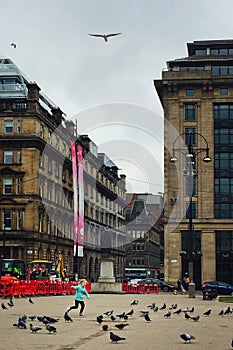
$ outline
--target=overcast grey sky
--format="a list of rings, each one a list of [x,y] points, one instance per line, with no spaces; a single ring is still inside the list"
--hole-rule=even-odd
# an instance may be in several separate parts
[[[150,145],[144,131],[149,134],[153,120],[152,113],[156,114],[155,120],[162,119],[162,109],[153,85],[153,80],[160,78],[162,69],[166,67],[166,60],[187,56],[186,43],[195,40],[233,38],[233,26],[232,22],[233,0],[198,0],[194,1],[180,0],[123,0],[119,1],[107,0],[12,0],[7,2],[0,0],[1,8],[1,27],[0,54],[11,58],[31,81],[36,81],[44,93],[62,109],[68,118],[78,118],[79,133],[88,133],[100,148],[111,157],[118,147],[118,140],[123,140],[122,145],[130,143],[130,154],[114,154],[114,161],[131,180],[128,191],[151,192],[162,191],[163,166],[162,143],[162,129],[154,131],[155,136]],[[108,121],[110,129],[103,128],[101,133],[99,127],[103,122],[99,106],[104,106],[102,112],[106,111],[106,105],[111,105]],[[111,38],[106,44],[103,39],[91,37],[87,33],[97,33],[106,34],[120,31],[122,35]],[[112,130],[115,120],[115,113],[111,113],[117,104],[122,107],[117,112],[128,115],[119,119],[120,131]],[[137,150],[132,158],[133,143],[132,138],[137,127],[143,131],[135,136],[134,141]],[[140,122],[133,122],[136,114],[144,121],[144,111],[146,116],[147,124],[139,126]],[[140,161],[152,153],[153,166]],[[144,137],[145,153],[139,139]],[[93,127],[84,123],[86,118],[93,123]],[[13,41],[17,44],[16,50],[10,46]],[[131,108],[127,105],[138,106]]]

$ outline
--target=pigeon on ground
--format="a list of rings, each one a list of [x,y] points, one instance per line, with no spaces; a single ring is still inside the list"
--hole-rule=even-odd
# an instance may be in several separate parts
[[[114,36],[122,34],[120,33],[114,33],[112,34],[103,35],[99,34],[87,34],[90,36],[103,38],[105,41],[106,43],[108,40],[108,38]]]
[[[177,315],[181,313],[182,311],[181,307],[180,309],[177,310],[173,312],[173,314],[177,314]]]
[[[190,319],[191,317],[186,311],[185,314],[185,319]]]
[[[171,317],[171,312],[169,310],[165,315],[164,313],[164,317],[169,318]]]
[[[119,335],[112,333],[114,332],[110,332],[110,339],[112,342],[116,342],[116,343],[121,340],[126,340],[126,338],[118,336]]]
[[[128,315],[126,313],[123,318],[126,322],[128,319]]]
[[[121,318],[119,319],[124,318],[125,314],[125,312],[122,313],[115,316]]]
[[[29,297],[29,303],[34,304],[34,303],[31,297]]]
[[[24,321],[22,322],[26,322],[27,318],[27,315],[24,315],[20,318]]]
[[[27,328],[25,323],[20,317],[17,322],[12,325],[15,327],[17,327],[21,329],[26,329]]]
[[[64,315],[64,318],[66,322],[73,322],[72,318],[70,317],[67,311],[66,311]]]
[[[222,316],[223,314],[224,316],[224,310],[221,310],[218,315]]]
[[[98,316],[97,316],[96,320],[100,325],[103,321],[103,317],[104,316],[100,315]]]
[[[104,313],[104,315],[109,316],[111,316],[113,314],[114,310],[110,310],[112,311],[108,311]]]
[[[211,312],[211,309],[210,309],[202,314],[205,316],[210,316]]]
[[[107,331],[108,329],[108,325],[103,325],[102,327],[103,331]]]
[[[31,315],[33,316],[28,316],[28,318],[32,321],[34,321],[36,319],[36,315]]]
[[[146,306],[150,308],[153,309],[155,309],[153,308],[157,305],[154,303],[152,303]]]
[[[116,324],[115,327],[116,327],[120,330],[121,330],[125,327],[129,325],[126,323],[127,324],[121,323],[120,324]]]
[[[32,324],[30,324],[30,331],[31,329],[32,333],[35,333],[41,330],[42,330],[42,328],[37,326],[35,326]]]
[[[50,333],[56,333],[57,331],[56,327],[50,324],[47,324],[46,326],[46,330]]]
[[[6,304],[2,303],[1,306],[3,310],[9,309],[4,305]]]
[[[49,322],[50,323],[54,323],[58,322],[58,319],[56,319],[52,317],[48,316],[44,316],[44,318],[46,318]]]
[[[140,302],[138,300],[133,300],[130,305],[136,305]]]
[[[10,301],[9,300],[8,305],[9,307],[13,307],[14,305],[14,303]]]
[[[155,311],[153,312],[157,312],[159,310],[158,306],[155,306],[153,310]]]
[[[189,342],[190,344],[191,340],[191,339],[195,339],[195,337],[190,334],[186,333],[182,333],[184,334],[180,334],[181,340],[182,338],[185,342]]]
[[[110,316],[110,317],[112,321],[115,321],[116,319],[117,318],[113,315]]]
[[[191,317],[192,320],[196,322],[199,321],[200,317],[199,315],[197,316]]]
[[[164,303],[162,307],[159,309],[162,310],[166,309],[166,303]]]
[[[231,346],[233,349],[233,338],[231,342]]]

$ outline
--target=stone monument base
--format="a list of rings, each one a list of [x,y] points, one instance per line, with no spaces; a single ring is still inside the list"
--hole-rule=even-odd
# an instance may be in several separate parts
[[[108,294],[115,293],[125,293],[123,292],[122,291],[122,283],[118,282],[98,282],[96,283],[91,283],[91,293],[110,293]]]

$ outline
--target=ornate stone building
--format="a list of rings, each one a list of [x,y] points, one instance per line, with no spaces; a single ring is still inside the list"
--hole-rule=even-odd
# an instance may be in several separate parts
[[[102,253],[101,246],[101,239],[103,232],[111,230],[114,244],[112,249],[115,259],[115,270],[117,279],[121,280],[123,276],[124,252],[123,246],[124,234],[124,222],[123,209],[125,205],[125,176],[118,177],[118,169],[112,162],[110,166],[103,162],[103,155],[98,153],[97,148],[86,135],[77,137],[74,123],[66,119],[64,113],[40,91],[39,86],[35,83],[29,82],[12,61],[8,58],[0,58],[0,253],[6,257],[23,259],[28,263],[34,259],[46,259],[54,261],[58,253],[62,253],[67,270],[71,276],[73,271],[73,186],[70,141],[74,140],[83,147],[85,195],[85,226],[84,257],[80,258],[79,265],[79,271],[82,276],[92,280],[97,280],[99,272]]]
[[[165,218],[167,219],[165,227],[165,279],[175,283],[192,266],[193,279],[198,287],[206,280],[222,280],[233,284],[233,186],[233,164],[232,160],[233,140],[233,40],[207,40],[188,43],[188,57],[176,59],[167,62],[167,69],[163,70],[161,79],[155,81],[155,87],[163,107],[165,120],[165,152],[164,156],[165,178]]]

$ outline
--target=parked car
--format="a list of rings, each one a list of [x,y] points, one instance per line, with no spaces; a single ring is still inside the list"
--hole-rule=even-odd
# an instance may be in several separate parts
[[[202,290],[206,290],[210,289],[217,288],[217,293],[220,294],[230,295],[233,296],[233,285],[231,285],[225,282],[219,281],[207,281],[209,282],[204,282],[202,286]]]
[[[138,283],[143,284],[156,284],[160,285],[160,287],[161,291],[168,292],[173,291],[175,287],[174,286],[174,285],[167,283],[159,279],[151,278],[147,278],[149,279],[143,279],[138,282]]]

